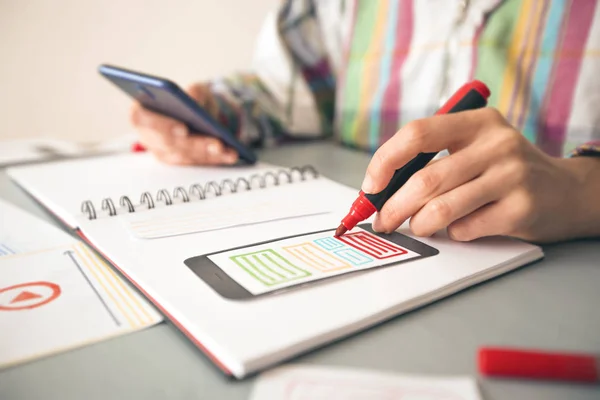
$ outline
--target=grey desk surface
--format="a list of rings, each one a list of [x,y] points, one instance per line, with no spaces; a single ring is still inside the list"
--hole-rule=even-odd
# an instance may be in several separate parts
[[[291,362],[338,366],[350,366],[417,374],[466,374],[477,376],[475,357],[477,347],[484,345],[508,345],[600,353],[600,239],[546,246],[544,260],[387,322],[364,332],[297,358]],[[36,361],[0,372],[0,399],[247,399],[254,380],[234,381],[226,378],[168,322],[151,329]],[[357,188],[360,185],[369,157],[328,143],[296,145],[260,153],[262,160],[281,165],[314,164],[326,176]],[[487,400],[512,399],[600,399],[600,386],[479,379],[482,395]],[[0,172],[0,196],[49,221],[48,215],[25,195]]]

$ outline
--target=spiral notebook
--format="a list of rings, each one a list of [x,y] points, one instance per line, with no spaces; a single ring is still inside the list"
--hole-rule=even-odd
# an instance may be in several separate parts
[[[334,240],[331,234],[356,196],[357,190],[332,181],[310,166],[284,168],[260,163],[249,167],[174,167],[161,164],[150,155],[137,153],[14,168],[7,171],[11,178],[68,225],[106,258],[148,297],[176,326],[225,373],[241,378],[295,356],[539,259],[544,255],[539,247],[503,238],[461,243],[452,242],[442,233],[426,239],[412,237],[403,226],[392,239],[369,232],[368,224],[355,228],[344,241]],[[240,299],[218,289],[218,275],[206,277],[206,264],[220,266],[241,288],[246,298]]]
[[[63,162],[9,169],[8,173],[31,194],[44,204],[71,228],[79,227],[79,220],[93,220],[133,213],[154,216],[168,214],[165,208],[174,209],[182,206],[192,210],[199,202],[216,198],[226,201],[233,195],[251,195],[277,187],[286,193],[299,191],[291,185],[321,183],[316,170],[309,166],[285,169],[263,164],[250,167],[204,168],[165,166],[145,154],[127,154],[115,156],[92,158],[85,161]]]

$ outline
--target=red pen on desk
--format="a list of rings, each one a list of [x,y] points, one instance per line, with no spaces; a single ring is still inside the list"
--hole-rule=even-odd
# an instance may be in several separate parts
[[[411,176],[424,167],[437,155],[437,151],[432,153],[420,153],[414,158],[401,168],[396,171],[385,189],[378,193],[372,194],[366,194],[361,191],[358,197],[353,203],[349,212],[341,222],[335,233],[335,237],[342,235],[347,231],[352,229],[360,222],[365,220],[377,211],[380,211],[389,198],[403,186]],[[481,108],[486,106],[490,91],[485,84],[476,80],[462,86],[436,113],[436,115],[456,112]]]
[[[136,142],[132,144],[131,149],[132,152],[145,152],[146,150],[146,149],[140,142]]]
[[[512,348],[490,347],[484,347],[479,350],[478,357],[479,372],[483,375],[494,377],[509,377],[541,380],[564,381],[595,383],[600,382],[600,357],[596,355],[577,353],[555,352],[548,352],[537,350],[525,350]]]

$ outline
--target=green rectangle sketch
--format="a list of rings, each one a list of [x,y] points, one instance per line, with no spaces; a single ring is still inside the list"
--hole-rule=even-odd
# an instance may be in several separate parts
[[[311,273],[296,266],[277,252],[271,249],[264,250],[232,256],[229,258],[253,277],[265,285],[272,286],[281,284],[311,275]]]

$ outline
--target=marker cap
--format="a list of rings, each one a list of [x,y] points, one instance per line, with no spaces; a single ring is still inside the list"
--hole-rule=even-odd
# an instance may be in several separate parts
[[[587,382],[596,382],[600,380],[600,373],[596,357],[590,355],[580,354],[555,353],[505,348],[483,348],[479,350],[478,357],[479,370],[481,374],[489,376],[524,378],[547,380],[557,380]]]
[[[342,221],[342,225],[348,230],[352,229],[360,222],[365,220],[377,211],[374,205],[364,196],[364,192],[360,191],[359,195],[352,205],[350,211]]]

